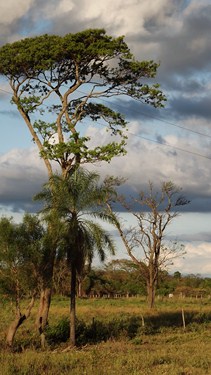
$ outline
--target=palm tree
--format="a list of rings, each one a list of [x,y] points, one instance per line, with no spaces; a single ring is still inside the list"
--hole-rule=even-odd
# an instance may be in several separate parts
[[[105,195],[105,189],[104,185],[99,185],[99,175],[94,172],[89,172],[81,168],[64,180],[59,176],[53,176],[47,184],[45,184],[42,192],[35,197],[39,199],[45,200],[45,206],[42,212],[47,213],[56,210],[60,217],[64,229],[63,234],[64,246],[68,264],[70,268],[71,274],[70,301],[70,345],[75,347],[76,300],[76,286],[77,276],[82,274],[86,262],[91,263],[96,250],[102,262],[105,260],[105,249],[109,250],[113,255],[115,251],[114,243],[111,238],[96,219],[109,220],[109,216],[100,211],[100,206]],[[53,189],[51,188],[53,183]]]

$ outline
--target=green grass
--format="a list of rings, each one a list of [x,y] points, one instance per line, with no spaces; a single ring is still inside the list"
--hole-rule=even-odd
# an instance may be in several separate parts
[[[39,349],[37,339],[32,330],[37,305],[29,321],[18,330],[14,348],[18,350],[21,346],[25,348],[24,351],[11,353],[4,346],[4,330],[12,318],[11,306],[7,304],[0,311],[0,324],[1,330],[0,343],[1,347],[0,358],[0,375],[37,375],[41,374],[58,375],[62,374],[81,375],[129,375],[148,375],[153,374],[184,375],[211,374],[211,308],[209,300],[194,300],[158,301],[154,311],[149,311],[143,298],[132,298],[128,299],[103,299],[99,300],[91,299],[77,301],[77,313],[79,320],[83,321],[84,327],[92,328],[93,317],[96,331],[100,339],[95,343],[85,342],[77,348],[67,352],[62,351],[69,345],[64,342],[49,345],[44,353]],[[62,318],[68,317],[69,301],[65,298],[53,298],[50,316],[50,329],[55,328]],[[113,337],[102,341],[100,335],[106,327],[115,333],[115,324],[117,337]],[[184,330],[182,324],[181,311],[183,307],[186,319],[186,329]],[[142,327],[142,320],[140,316],[144,316],[145,327]],[[89,337],[84,334],[85,340]]]

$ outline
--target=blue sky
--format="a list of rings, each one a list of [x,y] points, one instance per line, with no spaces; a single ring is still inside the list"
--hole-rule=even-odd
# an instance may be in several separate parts
[[[175,236],[186,244],[187,256],[174,267],[180,267],[182,272],[207,274],[211,277],[211,181],[210,177],[211,163],[211,37],[211,0],[138,0],[104,0],[100,1],[94,0],[19,0],[9,0],[0,4],[0,45],[26,37],[46,33],[63,35],[70,32],[77,32],[90,27],[105,28],[108,34],[118,36],[123,34],[131,50],[139,60],[153,59],[161,64],[156,79],[168,98],[165,109],[156,110],[140,103],[116,101],[113,105],[125,114],[129,124],[127,155],[122,159],[115,159],[109,166],[104,164],[97,165],[96,169],[103,175],[109,174],[122,175],[128,179],[125,189],[128,193],[142,189],[151,179],[157,188],[162,181],[171,180],[183,188],[183,192],[191,201],[188,211],[177,218],[171,228],[171,236]],[[0,125],[1,129],[0,148],[0,205],[2,214],[12,215],[18,220],[24,210],[31,211],[31,196],[38,191],[47,177],[44,167],[32,142],[25,125],[10,102],[9,87],[5,81],[0,80]],[[93,140],[104,139],[106,136],[103,129],[90,126],[88,130]]]

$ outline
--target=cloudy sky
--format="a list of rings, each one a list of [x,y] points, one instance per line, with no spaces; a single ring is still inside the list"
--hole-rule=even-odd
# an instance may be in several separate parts
[[[168,100],[165,109],[155,110],[145,105],[128,101],[128,105],[118,102],[118,110],[124,113],[129,123],[127,154],[124,158],[114,160],[109,166],[101,165],[95,167],[103,174],[122,175],[128,179],[127,186],[128,191],[139,191],[150,179],[157,187],[161,181],[171,180],[183,188],[184,195],[192,202],[170,228],[170,235],[175,237],[186,245],[187,254],[184,260],[179,260],[175,267],[179,267],[182,272],[205,274],[211,276],[211,181],[210,177],[211,161],[211,0],[45,0],[8,0],[0,3],[0,45],[18,40],[22,38],[46,33],[63,35],[80,31],[87,28],[105,28],[108,34],[114,36],[125,35],[125,39],[136,58],[141,60],[152,59],[161,64],[156,79],[160,84]],[[40,189],[47,176],[43,164],[23,122],[10,103],[11,96],[6,82],[1,79],[0,84],[0,200],[1,214],[13,215],[16,220],[20,219],[22,210],[31,211],[31,196]],[[102,138],[101,130],[92,130],[96,137]]]

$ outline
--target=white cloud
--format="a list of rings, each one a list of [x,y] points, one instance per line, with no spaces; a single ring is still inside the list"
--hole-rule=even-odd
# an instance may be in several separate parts
[[[173,269],[173,272],[177,270],[184,274],[197,274],[197,273],[211,277],[211,243],[202,243],[204,242],[197,244],[188,243],[185,248],[187,253],[186,254],[184,258],[184,259],[179,258],[175,261],[173,266],[172,267],[171,272]]]
[[[0,6],[0,24],[7,25],[9,25],[14,21],[24,16],[26,13],[31,7],[34,2],[34,0],[17,0],[19,1],[12,0],[8,0],[6,1],[1,1]]]
[[[145,27],[145,19],[152,19],[156,16],[156,22],[162,27],[168,27],[172,20],[169,15],[177,11],[174,1],[164,0],[154,0],[152,3],[147,0],[138,1],[136,0],[115,0],[117,1],[109,0],[103,1],[93,0],[88,1],[81,1],[82,5],[77,11],[78,19],[94,20],[98,20],[99,25],[101,24],[106,25],[107,28],[111,28],[117,35],[122,34],[126,35],[131,34],[136,34],[140,32],[144,35],[149,33]],[[75,1],[75,5],[76,7],[79,1]],[[177,17],[173,22],[177,23]]]
[[[173,148],[174,146],[184,150],[206,154],[205,150],[210,148],[209,144],[205,138],[204,142],[199,143],[186,135],[164,135],[164,139],[167,143],[172,145],[172,147],[166,147],[165,144],[157,144],[141,138],[144,134],[142,124],[137,122],[132,122],[129,126],[127,148],[128,152],[126,156],[114,158],[109,166],[103,163],[100,168],[101,173],[106,174],[120,175],[127,178],[129,184],[138,190],[148,183],[149,179],[157,185],[164,181],[171,180],[176,184],[182,187],[186,194],[194,193],[199,196],[209,196],[211,193],[210,168],[210,160],[201,158]],[[100,142],[104,143],[113,140],[104,129],[98,129],[90,127],[88,133],[92,138],[91,144]],[[154,135],[147,135],[148,138],[155,139]]]
[[[75,6],[74,1],[68,0],[61,0],[57,1],[46,1],[39,5],[41,6],[39,10],[37,9],[36,8],[35,13],[36,17],[42,13],[44,10],[45,18],[48,19],[53,19],[59,17],[61,17],[66,14],[73,10],[74,6]]]

